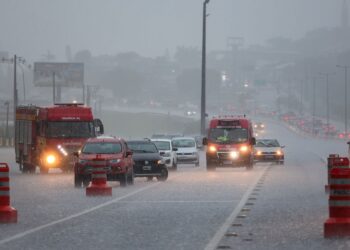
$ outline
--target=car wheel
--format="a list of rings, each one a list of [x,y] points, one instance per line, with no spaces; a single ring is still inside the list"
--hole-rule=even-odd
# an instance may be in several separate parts
[[[280,161],[279,163],[280,165],[284,165],[284,161]]]
[[[134,173],[132,169],[131,170],[127,178],[127,181],[129,185],[133,185],[134,183]]]
[[[172,169],[175,171],[177,171],[177,163],[175,163],[174,159],[173,162]]]
[[[84,179],[82,175],[76,174],[74,174],[74,186],[77,188],[81,188],[82,184],[83,184],[83,179]]]
[[[120,175],[120,181],[119,179],[120,183],[121,188],[122,187],[126,187],[128,183],[128,174],[126,173]]]
[[[20,154],[19,161],[19,168],[22,173],[25,173],[26,172],[24,166],[23,162],[24,162],[23,156],[24,155]]]
[[[254,161],[249,161],[246,167],[247,170],[252,170],[254,165],[253,162]]]
[[[83,187],[85,188],[89,186],[91,180],[89,179],[91,179],[89,175],[85,175],[83,178]]]
[[[36,166],[31,164],[24,164],[25,167],[30,174],[35,174],[36,168]]]
[[[199,167],[199,161],[197,162],[195,162],[195,166],[198,167]]]
[[[166,181],[168,177],[168,170],[166,168],[162,168],[161,171],[161,176],[158,176],[156,177],[158,181]]]

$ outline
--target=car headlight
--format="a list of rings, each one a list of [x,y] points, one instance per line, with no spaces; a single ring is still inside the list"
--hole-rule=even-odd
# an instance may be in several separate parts
[[[160,165],[164,164],[164,160],[162,159],[161,159],[157,161],[157,165]]]
[[[113,159],[109,161],[111,164],[117,164],[122,161],[121,160],[121,159]]]
[[[210,146],[209,147],[209,151],[213,153],[217,151],[216,147],[212,145]]]
[[[283,152],[281,150],[277,150],[276,153],[278,155],[283,155]]]
[[[256,155],[262,155],[262,152],[260,150],[256,152]]]
[[[248,146],[244,145],[245,146],[241,146],[240,149],[241,152],[247,152],[248,150]]]
[[[237,159],[239,157],[239,153],[237,151],[234,151],[230,152],[230,158],[233,159]]]
[[[51,155],[47,155],[46,158],[46,162],[51,165],[52,163],[53,165],[56,161],[56,159],[55,155],[49,154]]]
[[[85,160],[79,159],[78,163],[81,164],[83,164],[87,163],[87,160]]]

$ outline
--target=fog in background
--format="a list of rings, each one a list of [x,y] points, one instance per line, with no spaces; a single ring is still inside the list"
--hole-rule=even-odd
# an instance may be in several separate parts
[[[0,47],[14,53],[18,53],[31,60],[36,60],[48,50],[61,60],[65,60],[65,46],[70,45],[73,50],[89,49],[93,55],[112,54],[128,51],[135,51],[145,56],[160,56],[168,49],[171,53],[175,52],[176,47],[180,45],[200,47],[201,39],[201,30],[202,0],[106,0],[102,1],[92,0],[1,0],[0,17]],[[340,14],[341,0],[211,0],[208,6],[209,17],[208,22],[208,49],[222,49],[226,47],[226,36],[237,36],[244,37],[247,45],[262,44],[268,38],[279,36],[295,39],[302,37],[306,32],[319,27],[334,27],[340,23]]]
[[[180,115],[198,119],[200,110],[202,21],[203,0],[115,0],[93,1],[62,0],[58,1],[38,0],[0,0],[1,5],[0,12],[0,57],[10,59],[15,54],[26,59],[26,64],[21,65],[17,72],[18,100],[19,104],[47,105],[52,103],[52,87],[38,87],[33,85],[33,63],[38,61],[51,62],[84,62],[84,96],[83,89],[62,88],[62,102],[77,100],[93,107],[95,113],[102,115],[109,111],[151,110],[170,115]],[[258,112],[297,113],[302,116],[310,116],[326,119],[326,79],[319,73],[332,73],[329,77],[329,90],[331,118],[340,123],[344,122],[344,70],[335,65],[350,65],[350,44],[349,9],[344,0],[211,0],[207,6],[207,111],[209,115],[228,113],[253,114]],[[0,102],[13,101],[13,66],[3,61],[0,65]],[[0,105],[0,114],[4,114],[5,105]],[[171,125],[161,128],[166,130]]]

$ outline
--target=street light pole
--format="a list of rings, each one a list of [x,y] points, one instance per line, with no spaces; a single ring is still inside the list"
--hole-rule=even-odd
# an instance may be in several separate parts
[[[326,112],[327,126],[327,130],[329,130],[330,122],[329,101],[329,77],[330,75],[334,75],[336,73],[321,73],[319,74],[326,77]]]
[[[316,107],[316,78],[314,75],[313,80],[313,98],[312,113],[313,115],[312,122],[313,120],[312,125],[313,130],[312,132],[314,135],[315,131],[315,123]]]
[[[13,111],[14,117],[13,116],[14,121],[14,125],[15,127],[16,115],[17,101],[18,103],[17,96],[17,57],[18,56],[14,55],[14,62],[13,60],[14,66],[14,81],[13,88],[14,88],[13,92],[14,108],[14,113]]]
[[[344,69],[345,75],[345,92],[344,90],[345,94],[345,117],[344,119],[345,133],[347,137],[348,126],[347,121],[348,123],[348,119],[347,115],[348,117],[347,105],[348,101],[347,100],[347,71],[349,67],[350,69],[350,66],[346,65],[337,65],[335,66],[343,69]]]
[[[202,55],[201,84],[201,135],[205,135],[205,130],[206,110],[206,16],[207,18],[206,10],[206,6],[209,2],[211,0],[205,0],[203,3],[203,21],[202,42]]]
[[[22,75],[23,91],[23,101],[25,104],[26,100],[26,94],[25,81],[24,70],[22,66],[22,64],[18,64],[18,65],[21,70]]]

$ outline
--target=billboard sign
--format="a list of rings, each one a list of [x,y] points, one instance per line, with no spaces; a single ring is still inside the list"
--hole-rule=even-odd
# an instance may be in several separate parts
[[[34,62],[34,85],[37,86],[47,87],[53,85],[53,80],[55,80],[55,86],[72,87],[83,87],[84,79],[84,63],[64,63],[42,62]]]

